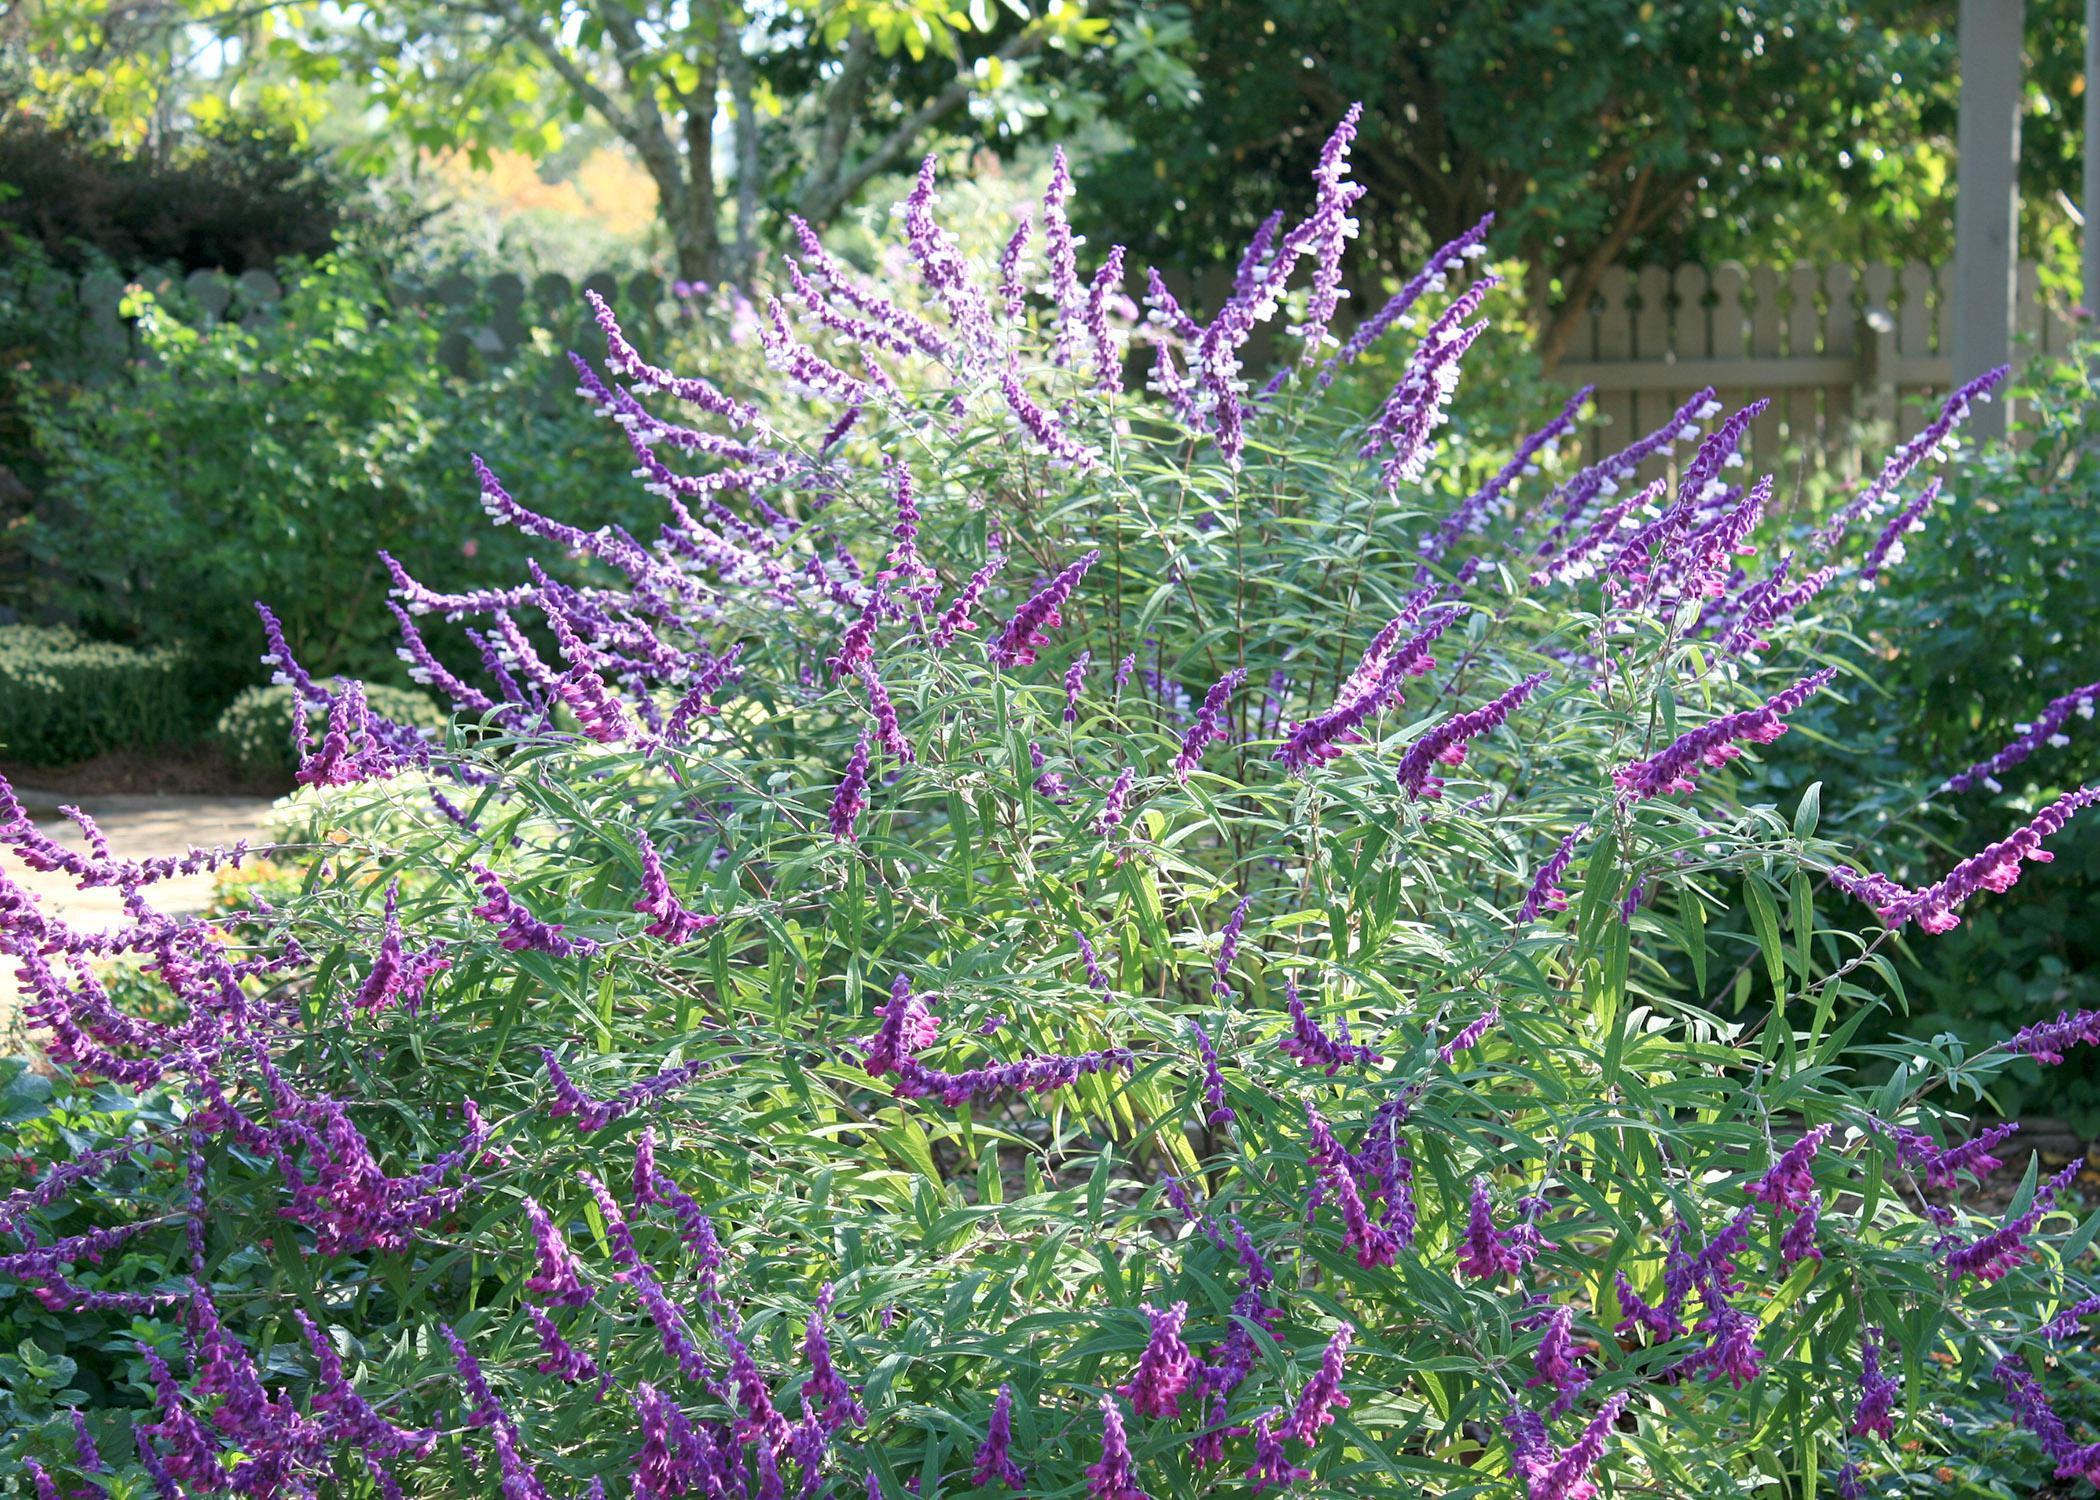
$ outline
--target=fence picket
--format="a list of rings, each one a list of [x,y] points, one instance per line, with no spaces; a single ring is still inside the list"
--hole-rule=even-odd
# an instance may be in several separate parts
[[[1898,316],[1898,353],[1906,367],[1906,373],[1920,363],[1931,360],[1937,351],[1933,302],[1935,287],[1932,269],[1915,260],[1906,263],[1899,276],[1902,300]],[[1900,398],[1915,393],[1915,384],[1907,379],[1898,401],[1897,440],[1905,442],[1922,430],[1930,419],[1917,401]]]
[[[1596,317],[1596,351],[1599,362],[1629,361],[1633,353],[1632,317],[1628,304],[1632,282],[1627,270],[1616,265],[1603,272],[1599,282],[1600,309]],[[1597,407],[1604,429],[1596,434],[1593,459],[1624,447],[1638,436],[1632,428],[1634,403],[1630,388],[1598,391]]]

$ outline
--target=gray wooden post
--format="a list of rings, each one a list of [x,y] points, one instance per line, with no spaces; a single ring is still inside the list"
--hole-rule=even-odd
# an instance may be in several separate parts
[[[1952,374],[1958,384],[2010,359],[2016,288],[2018,168],[2024,0],[1961,0],[1959,16],[1961,83],[1957,139],[1955,319]],[[2007,402],[2001,397],[1972,411],[1966,426],[1976,437],[2003,437],[2007,423]]]
[[[2084,152],[2083,175],[2083,303],[2088,312],[2087,332],[2100,317],[2100,0],[2087,0],[2084,109],[2083,132]]]

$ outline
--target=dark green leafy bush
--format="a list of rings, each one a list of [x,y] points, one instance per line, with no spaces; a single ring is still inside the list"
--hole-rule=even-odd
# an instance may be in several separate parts
[[[509,536],[460,537],[458,502],[472,493],[468,451],[534,472],[597,522],[641,519],[624,478],[631,464],[564,395],[550,403],[548,362],[536,358],[470,382],[446,374],[435,357],[440,330],[415,307],[395,307],[388,287],[363,264],[333,259],[297,276],[271,319],[193,328],[141,295],[132,304],[152,358],[117,381],[78,390],[32,386],[21,393],[42,475],[37,521],[26,542],[45,601],[113,638],[183,645],[197,662],[199,693],[212,713],[260,675],[250,621],[255,597],[277,600],[290,637],[319,669],[403,682],[394,626],[383,607],[389,581],[376,546],[423,559],[445,585],[467,587],[516,577],[524,550]],[[566,557],[541,559],[563,577],[577,571]]]
[[[179,653],[168,648],[139,649],[86,639],[68,628],[0,624],[0,755],[32,764],[63,765],[109,751],[176,742],[194,728],[187,664]]]
[[[585,552],[610,580],[583,590],[532,573],[476,597],[398,577],[409,652],[472,729],[437,745],[306,670],[265,615],[272,665],[329,723],[300,766],[304,883],[205,921],[145,920],[106,943],[17,902],[0,923],[57,1063],[179,1100],[185,1167],[132,1238],[185,1264],[139,1301],[96,1294],[34,1201],[0,1203],[38,1251],[5,1263],[41,1297],[186,1356],[121,1391],[141,1465],[196,1493],[676,1497],[1001,1494],[1163,1500],[1297,1486],[1306,1494],[1854,1496],[1936,1456],[1943,1394],[2005,1390],[2031,1464],[2072,1476],[2095,1465],[2081,1388],[2051,1367],[2100,1304],[2072,1178],[2029,1169],[2006,1214],[1943,1201],[2015,1148],[1966,1112],[2014,1066],[2100,1041],[2100,1013],[1990,1041],[1858,1046],[1859,1028],[1896,998],[1895,932],[1988,907],[2021,866],[2006,852],[1927,893],[1862,878],[1881,854],[1821,811],[1885,791],[1848,777],[1763,796],[1762,747],[1816,695],[1864,692],[1829,654],[1882,517],[1818,544],[1827,592],[1778,590],[1779,562],[1744,558],[1770,489],[1731,482],[1729,460],[1750,417],[1695,400],[1646,446],[1675,453],[1675,482],[1637,489],[1630,455],[1578,474],[1553,454],[1575,411],[1494,453],[1488,485],[1444,493],[1437,422],[1492,284],[1451,288],[1466,246],[1440,251],[1391,397],[1370,423],[1327,398],[1321,306],[1351,226],[1345,125],[1321,160],[1317,208],[1205,328],[1155,297],[1158,400],[1118,388],[1128,328],[1077,273],[1060,185],[1042,212],[1043,253],[975,274],[934,219],[932,161],[901,215],[917,295],[861,284],[809,244],[763,342],[781,389],[726,388],[648,365],[601,307],[613,384],[586,383],[664,506],[657,528],[580,532],[533,509],[530,472],[480,471],[483,509],[546,553]],[[1237,354],[1303,259],[1306,355],[1257,398]],[[61,852],[0,807],[15,852],[151,901],[153,868]],[[143,1017],[91,979],[111,941],[167,994]],[[2040,817],[2013,855],[2069,845],[2085,792]],[[473,620],[472,654],[425,651],[416,621]],[[75,1458],[36,1430],[16,1446],[71,1484]]]
[[[178,271],[269,269],[285,258],[316,259],[333,249],[338,231],[354,218],[349,183],[332,175],[318,151],[298,145],[283,128],[236,118],[147,152],[124,149],[19,109],[9,109],[0,119],[0,228],[38,246],[55,263],[79,271],[98,264],[175,267]]]
[[[1850,655],[1873,691],[1804,716],[1828,741],[1796,740],[1782,759],[1786,775],[1888,786],[1889,794],[1854,796],[1830,808],[1845,827],[1885,849],[1889,873],[1909,880],[2002,836],[2005,829],[2067,790],[2100,779],[2100,735],[2086,711],[2072,710],[2060,730],[2063,741],[1962,792],[1938,790],[1941,781],[2018,738],[2049,702],[2100,682],[2100,402],[2091,352],[2036,368],[2020,405],[2032,442],[1964,451],[1946,474],[1945,498],[1926,514],[1904,560],[1858,600]],[[2025,882],[1947,935],[1905,948],[1901,967],[1911,1011],[1891,1024],[1905,1034],[1950,1033],[1972,1046],[2037,1019],[2100,1005],[2100,845],[2073,839],[2060,848],[2048,880]],[[2100,1068],[2088,1053],[2052,1070],[2023,1063],[1999,1080],[1995,1101],[2005,1113],[2059,1115],[2087,1137],[2100,1132]]]

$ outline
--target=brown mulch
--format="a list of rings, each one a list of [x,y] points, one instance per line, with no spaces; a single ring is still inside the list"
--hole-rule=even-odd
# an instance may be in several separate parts
[[[53,767],[0,760],[0,775],[15,785],[28,785],[59,795],[138,794],[232,796],[275,796],[291,789],[289,782],[251,781],[237,774],[217,745],[192,743],[108,752],[67,766]]]

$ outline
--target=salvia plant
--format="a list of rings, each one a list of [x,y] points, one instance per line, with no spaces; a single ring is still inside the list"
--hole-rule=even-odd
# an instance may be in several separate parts
[[[1888,948],[2029,876],[2096,792],[2075,790],[1919,890],[1817,834],[1825,786],[1746,806],[1738,770],[1813,696],[1851,691],[1821,653],[1922,509],[1907,498],[1989,376],[1811,533],[1787,536],[1737,450],[1752,417],[1702,395],[1598,464],[1563,461],[1580,397],[1459,489],[1443,419],[1494,301],[1476,229],[1338,339],[1342,261],[1355,229],[1351,110],[1319,156],[1312,214],[1266,226],[1207,322],[1152,277],[1141,312],[1070,228],[1063,166],[992,268],[968,264],[938,217],[932,159],[898,211],[905,285],[866,280],[805,233],[758,325],[776,389],[739,388],[653,366],[596,300],[606,355],[575,370],[664,510],[657,535],[559,526],[530,506],[531,477],[475,469],[488,518],[596,571],[449,594],[388,556],[404,658],[457,712],[443,738],[386,720],[356,684],[309,676],[263,609],[267,661],[290,688],[315,833],[296,895],[186,920],[155,907],[158,879],[244,860],[240,848],[144,862],[54,842],[6,799],[0,832],[21,862],[123,893],[124,924],[82,931],[0,883],[0,928],[55,1063],[171,1100],[175,1113],[1,1201],[2,1272],[47,1308],[103,1321],[112,1400],[21,1436],[20,1482],[39,1495],[802,1496],[1329,1494],[1868,1494],[1922,1444],[1950,1387],[2000,1391],[2030,1431],[2035,1474],[2100,1476],[2100,1447],[2051,1370],[2096,1310],[2069,1176],[2028,1176],[2003,1214],[1964,1207],[1964,1185],[2017,1156],[2017,1127],[1969,1120],[1997,1070],[2100,1041],[2100,1014],[2049,1017],[1980,1051],[1850,1045],[1869,1012],[1900,1002]],[[1400,346],[1392,391],[1366,418],[1337,400],[1381,340]],[[107,961],[128,959],[166,992],[150,1014],[111,999]],[[1300,352],[1273,373],[1245,368],[1249,338],[1284,319]],[[420,634],[432,618],[462,622],[480,660],[440,660]],[[1918,766],[1920,795],[1964,771]]]

